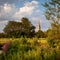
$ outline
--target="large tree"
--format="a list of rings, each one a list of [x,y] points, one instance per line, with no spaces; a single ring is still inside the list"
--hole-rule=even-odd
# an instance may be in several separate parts
[[[50,0],[44,4],[45,10],[45,15],[48,21],[49,20],[51,22],[52,34],[54,35],[58,35],[59,37],[60,29],[60,0]]]
[[[59,24],[60,20],[59,22],[60,18],[60,0],[50,0],[50,1],[45,3],[44,6],[46,8],[45,13],[45,15],[47,19],[52,21],[52,23]]]
[[[23,29],[23,27],[22,23],[14,21],[9,21],[5,28],[4,29],[4,33],[10,37],[12,37],[20,35]]]
[[[24,29],[25,34],[27,34],[27,36],[30,36],[34,34],[35,32],[35,26],[30,22],[28,18],[23,17],[21,20],[21,24],[22,23],[24,27],[23,31]]]
[[[21,22],[11,21],[10,20],[4,29],[4,32],[7,36],[12,37],[18,37],[22,36],[31,37],[29,36],[34,35],[35,31],[35,26],[32,25],[28,18],[23,18],[22,17]]]

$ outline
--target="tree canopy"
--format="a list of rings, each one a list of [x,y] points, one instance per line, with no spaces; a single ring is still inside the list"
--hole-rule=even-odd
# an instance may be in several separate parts
[[[55,38],[59,38],[60,34],[59,35],[60,31],[60,0],[51,0],[48,2],[44,3],[44,5],[43,5],[45,8],[45,15],[48,21],[49,19],[51,23],[51,29],[53,30],[49,31],[51,33],[49,33],[51,37],[52,35],[55,40]]]
[[[28,18],[23,17],[21,20],[21,22],[11,21],[10,20],[4,29],[4,33],[7,35],[9,35],[9,37],[17,37],[24,36],[29,37],[30,35],[34,35],[30,33],[35,33],[35,26],[30,22]]]
[[[50,1],[45,3],[44,6],[46,10],[45,11],[45,15],[47,19],[52,21],[52,23],[59,24],[60,18],[60,0],[52,0]]]

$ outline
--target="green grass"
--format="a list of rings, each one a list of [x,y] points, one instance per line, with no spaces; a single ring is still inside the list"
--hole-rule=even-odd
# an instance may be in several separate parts
[[[46,38],[38,38],[40,39],[36,38],[0,38],[0,43],[3,43],[9,41],[10,43],[10,47],[9,45],[8,51],[0,55],[0,60],[60,60],[60,40],[54,40],[52,41]]]

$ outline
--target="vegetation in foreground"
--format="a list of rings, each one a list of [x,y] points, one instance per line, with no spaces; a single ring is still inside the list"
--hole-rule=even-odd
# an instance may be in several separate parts
[[[0,54],[0,60],[60,60],[60,40],[52,40],[52,41],[45,38],[15,38],[17,39],[13,38],[1,38],[0,40],[0,44],[2,44],[7,41],[11,42],[10,43],[10,47],[9,45],[8,51],[2,54]]]

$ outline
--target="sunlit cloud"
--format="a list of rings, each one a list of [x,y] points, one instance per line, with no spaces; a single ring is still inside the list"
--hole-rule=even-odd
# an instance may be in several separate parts
[[[19,8],[19,10],[15,13],[14,18],[19,19],[22,17],[24,17],[31,16],[33,13],[34,11],[34,13],[38,11],[37,6],[38,8],[38,2],[36,1],[30,1],[32,2],[28,2],[24,3],[24,6]]]

